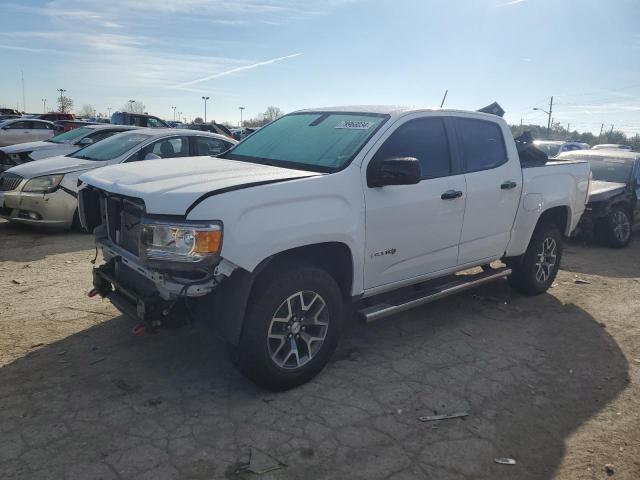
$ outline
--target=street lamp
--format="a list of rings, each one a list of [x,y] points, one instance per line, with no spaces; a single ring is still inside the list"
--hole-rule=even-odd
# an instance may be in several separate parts
[[[211,98],[208,96],[204,96],[200,97],[204,100],[204,122],[206,125],[207,121],[207,101]]]
[[[243,126],[243,109],[244,111],[245,107],[241,106],[239,107],[238,107],[240,111],[240,128],[244,127]]]
[[[44,99],[41,99],[43,103],[43,113],[46,113],[46,101],[48,100]]]
[[[59,92],[60,92],[60,109],[61,113],[65,113],[64,110],[63,93],[67,91],[66,90],[61,88],[56,90]]]
[[[176,109],[177,107],[175,106],[170,107],[173,109],[173,119],[175,123],[176,120]]]
[[[111,118],[111,113],[110,113],[112,109],[111,107],[107,107],[109,118]]]
[[[129,112],[132,113],[133,113],[133,105],[135,102],[135,100],[131,99],[127,102],[129,103]]]

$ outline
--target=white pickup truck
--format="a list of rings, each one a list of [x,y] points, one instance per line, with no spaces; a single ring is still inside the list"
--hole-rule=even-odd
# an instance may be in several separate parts
[[[161,160],[106,167],[83,175],[79,198],[81,222],[93,233],[106,261],[94,270],[94,289],[90,294],[109,298],[117,307],[152,328],[181,313],[214,326],[234,348],[234,359],[242,371],[257,383],[271,389],[287,389],[308,381],[325,366],[337,345],[343,319],[350,303],[367,322],[506,276],[514,287],[525,294],[540,294],[549,288],[560,266],[563,236],[569,236],[583,212],[589,184],[589,164],[580,160],[522,165],[507,122],[496,116],[476,112],[375,107],[346,107],[298,111],[274,121],[213,161],[209,158]],[[506,267],[490,268],[489,263],[502,259]],[[482,265],[481,273],[458,273]]]

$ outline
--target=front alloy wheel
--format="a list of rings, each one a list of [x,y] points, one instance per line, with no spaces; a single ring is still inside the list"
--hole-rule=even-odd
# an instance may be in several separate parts
[[[251,294],[240,340],[235,350],[235,361],[242,372],[257,384],[272,390],[285,390],[305,383],[319,373],[328,362],[338,343],[343,315],[344,300],[337,282],[325,269],[303,260],[293,258],[279,260],[262,273]]]
[[[321,295],[309,290],[296,292],[280,304],[271,320],[267,339],[269,352],[272,360],[275,364],[284,369],[297,369],[311,361],[321,348],[327,334],[329,318],[329,313],[325,302]]]
[[[539,251],[537,261],[535,265],[536,270],[535,276],[537,281],[543,284],[550,278],[555,268],[557,257],[556,253],[557,249],[557,244],[554,238],[550,237],[546,237],[543,241]]]
[[[621,207],[615,207],[608,218],[607,233],[609,245],[615,248],[621,248],[625,246],[629,243],[631,236],[631,230],[632,230],[630,217],[627,211]]]

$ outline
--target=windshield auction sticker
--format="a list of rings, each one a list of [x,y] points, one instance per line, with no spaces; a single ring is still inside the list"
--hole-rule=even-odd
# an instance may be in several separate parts
[[[374,122],[360,121],[342,121],[334,128],[339,129],[347,129],[366,130],[370,128],[374,125]]]

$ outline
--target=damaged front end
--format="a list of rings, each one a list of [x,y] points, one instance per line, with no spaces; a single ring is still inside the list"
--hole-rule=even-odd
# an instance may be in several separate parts
[[[210,295],[237,267],[220,257],[222,243],[222,222],[190,222],[183,218],[148,215],[141,199],[112,194],[86,185],[79,193],[79,213],[83,227],[94,233],[97,248],[101,249],[105,263],[93,269],[94,290],[89,294],[108,298],[120,311],[137,319],[149,327],[156,328],[166,323],[172,317],[190,315],[189,299],[197,299]]]

